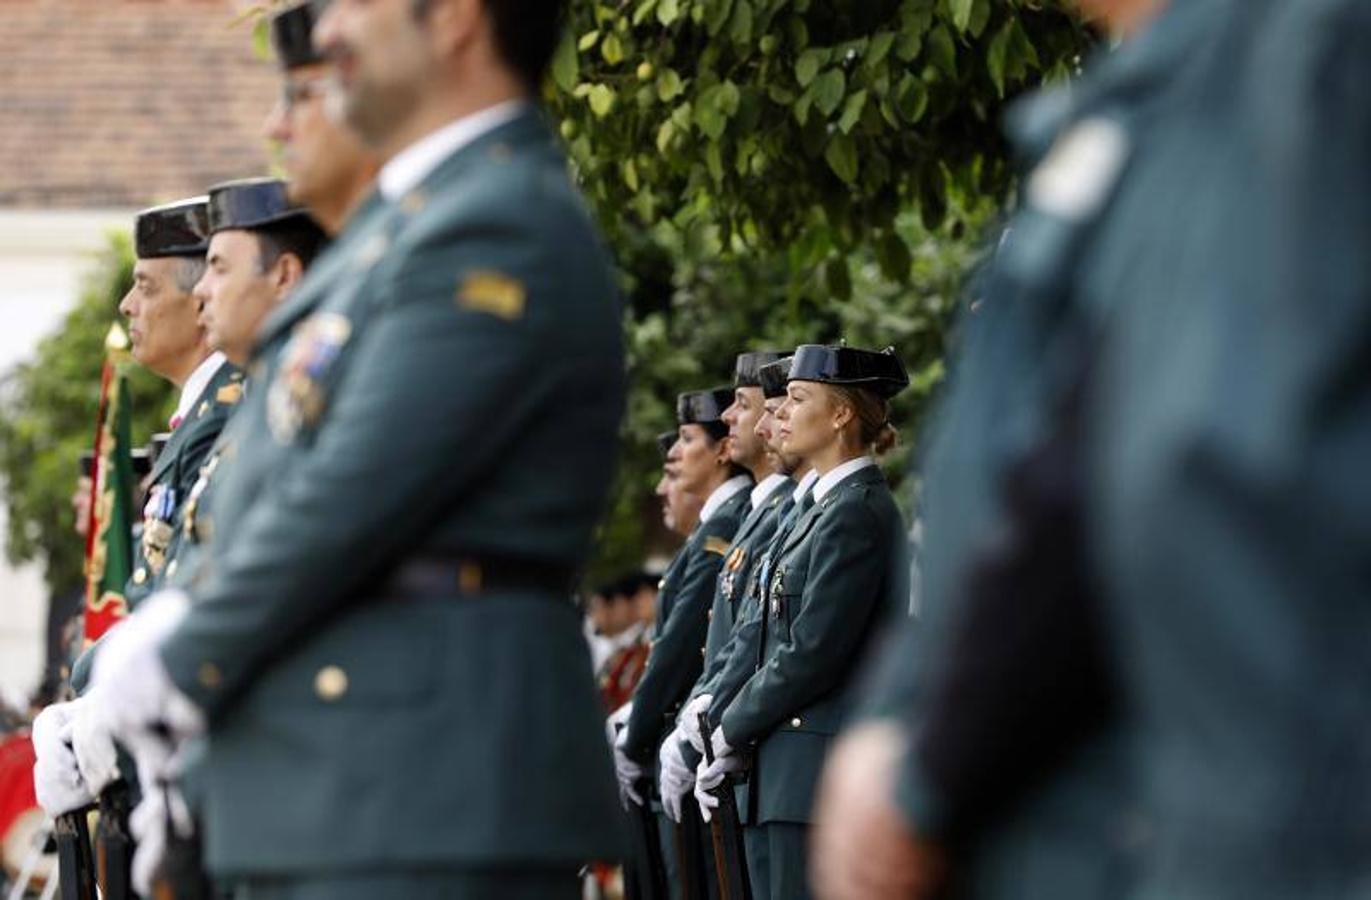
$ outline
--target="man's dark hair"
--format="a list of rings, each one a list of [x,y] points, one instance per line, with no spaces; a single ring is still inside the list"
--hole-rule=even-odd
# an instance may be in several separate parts
[[[299,258],[302,268],[307,269],[327,244],[327,237],[320,227],[311,219],[304,217],[296,217],[289,220],[254,230],[258,238],[260,271],[264,272],[276,263],[283,254],[289,253]]]
[[[529,90],[536,95],[560,39],[565,17],[566,0],[485,0],[485,6],[492,19],[496,42],[503,57],[525,83]],[[411,0],[415,16],[420,18],[426,14],[432,0]]]

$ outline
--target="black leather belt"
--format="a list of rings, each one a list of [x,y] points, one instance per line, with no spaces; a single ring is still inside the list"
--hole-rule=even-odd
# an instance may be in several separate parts
[[[485,595],[512,593],[529,593],[545,595],[558,600],[569,600],[575,591],[577,582],[576,571],[567,566],[540,561],[472,556],[447,559],[416,559],[403,564],[389,582],[390,593],[403,597],[414,596],[428,597],[439,596],[477,597]]]

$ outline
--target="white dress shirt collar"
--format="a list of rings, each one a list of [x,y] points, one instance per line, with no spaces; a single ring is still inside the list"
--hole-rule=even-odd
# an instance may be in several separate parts
[[[445,160],[486,133],[517,117],[528,105],[524,100],[509,100],[452,121],[413,143],[390,159],[382,168],[378,176],[379,191],[387,201],[395,201],[417,186]]]
[[[752,489],[750,499],[751,508],[755,510],[759,508],[784,484],[789,480],[787,476],[776,473],[772,473],[765,478]]]
[[[814,486],[814,498],[816,502],[820,501],[840,482],[849,476],[861,470],[876,464],[874,459],[869,456],[861,456],[840,464],[818,479]]]
[[[214,351],[199,364],[186,381],[182,389],[172,421],[182,422],[188,417],[200,395],[220,368],[228,361],[222,352]]]
[[[725,502],[741,491],[750,487],[752,483],[749,475],[740,475],[729,479],[713,491],[704,504],[701,510],[700,519],[701,524],[707,522]]]
[[[795,489],[792,495],[793,502],[797,504],[802,501],[816,481],[818,477],[817,472],[811,468],[803,477]]]

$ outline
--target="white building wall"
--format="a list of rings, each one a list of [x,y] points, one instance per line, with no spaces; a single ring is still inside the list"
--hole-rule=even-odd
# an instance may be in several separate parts
[[[57,328],[77,298],[84,277],[95,255],[104,247],[110,229],[129,229],[133,211],[112,210],[48,212],[44,211],[0,210],[0,373],[32,355],[40,339]],[[41,569],[36,566],[11,567],[0,552],[0,692],[9,697],[27,695],[37,684],[43,662],[47,600]],[[6,511],[0,507],[0,535],[4,527]]]

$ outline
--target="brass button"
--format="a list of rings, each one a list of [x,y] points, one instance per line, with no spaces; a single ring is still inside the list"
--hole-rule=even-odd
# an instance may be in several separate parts
[[[794,728],[798,728],[802,726],[802,721],[800,717],[796,717],[791,719],[790,725]]]
[[[712,608],[707,610],[707,621],[712,621],[713,613]]]
[[[213,690],[218,688],[222,683],[223,678],[222,673],[218,666],[211,662],[204,662],[199,668],[197,674],[197,680],[202,687]]]
[[[349,684],[348,676],[342,668],[334,665],[328,665],[319,670],[314,681],[314,687],[316,695],[325,702],[333,702],[338,700],[346,694]]]
[[[148,574],[145,567],[140,566],[134,573],[132,578],[134,585],[142,585],[148,580]]]
[[[661,591],[664,587],[666,582],[664,577],[658,580],[657,587],[658,591]]]
[[[700,650],[702,657],[706,657],[706,649],[703,645]]]
[[[173,577],[178,567],[178,560],[172,560],[168,565],[166,572],[168,578]]]
[[[202,416],[209,410],[210,406],[209,401],[202,401],[198,409],[197,413],[197,417]]]

